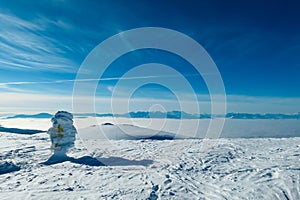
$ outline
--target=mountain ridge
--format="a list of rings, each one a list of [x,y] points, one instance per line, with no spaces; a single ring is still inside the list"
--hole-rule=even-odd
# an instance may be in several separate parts
[[[214,115],[205,113],[201,114],[193,114],[187,113],[183,111],[178,111],[174,110],[169,112],[162,112],[158,111],[154,112],[142,111],[131,112],[123,114],[119,114],[103,113],[104,114],[96,113],[73,114],[74,116],[80,118],[89,117],[93,116],[94,117],[114,117],[137,118],[157,118],[180,119],[205,119],[218,118],[239,119],[300,119],[300,113],[290,114],[286,114],[278,113],[274,114],[268,113],[263,114],[257,113],[236,113],[232,112],[228,113],[224,116],[225,115]],[[18,114],[13,116],[9,116],[4,119],[25,118],[50,118],[53,116],[52,114],[43,112],[44,113],[32,114]]]

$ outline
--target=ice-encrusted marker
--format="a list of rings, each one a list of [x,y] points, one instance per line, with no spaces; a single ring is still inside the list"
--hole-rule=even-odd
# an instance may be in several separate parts
[[[51,149],[52,149],[55,156],[64,157],[68,156],[66,154],[68,150],[74,146],[74,141],[75,143],[76,136],[75,136],[77,132],[76,129],[73,124],[73,116],[71,113],[64,111],[58,111],[51,119],[53,126],[49,129],[47,133],[50,135],[51,143]]]

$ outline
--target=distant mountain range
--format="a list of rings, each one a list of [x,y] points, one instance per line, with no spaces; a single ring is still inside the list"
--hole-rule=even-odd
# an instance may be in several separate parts
[[[300,119],[300,113],[294,114],[257,114],[239,113],[228,113],[226,116],[226,118],[239,119]]]
[[[300,113],[292,114],[261,114],[239,113],[227,113],[224,117],[224,115],[199,114],[192,114],[181,111],[162,112],[156,111],[158,112],[139,111],[137,112],[131,112],[123,114],[95,114],[91,113],[81,114],[75,114],[75,117],[82,118],[94,116],[99,117],[114,117],[137,118],[160,118],[179,119],[183,118],[184,119],[202,119],[221,118],[223,117],[233,119],[300,119]],[[54,115],[47,113],[40,113],[38,114],[20,114],[12,116],[6,117],[6,119],[19,118],[50,118]]]
[[[7,117],[6,119],[17,118],[50,118],[54,115],[47,113],[40,113],[38,114],[20,114],[12,116]]]

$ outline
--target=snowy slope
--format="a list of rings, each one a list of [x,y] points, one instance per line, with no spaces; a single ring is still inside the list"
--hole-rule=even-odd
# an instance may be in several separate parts
[[[148,139],[156,139],[160,140],[167,139],[173,139],[175,138],[175,134],[167,132],[154,130],[152,129],[138,127],[133,125],[125,124],[116,125],[108,123],[109,124],[98,125],[100,126],[94,125],[93,125],[89,127],[81,129],[79,129],[79,135],[81,139],[103,139],[107,138],[111,140],[127,140]]]
[[[220,139],[214,141],[214,145],[203,151],[203,139],[151,140],[140,139],[136,140],[131,140],[116,138],[110,140],[88,137],[82,139],[78,136],[75,146],[69,153],[69,158],[52,165],[41,164],[51,156],[49,136],[45,133],[41,133],[33,135],[16,134],[0,132],[0,151],[0,199],[218,199],[300,199],[300,138]],[[129,132],[138,133],[147,133],[147,129],[127,125],[124,127],[130,127]],[[86,130],[91,132],[95,126],[87,123]],[[117,131],[116,127],[107,125],[107,131]],[[35,127],[44,130],[43,122],[40,127]],[[14,168],[14,170],[4,170],[8,167]],[[129,124],[124,120],[124,124]]]

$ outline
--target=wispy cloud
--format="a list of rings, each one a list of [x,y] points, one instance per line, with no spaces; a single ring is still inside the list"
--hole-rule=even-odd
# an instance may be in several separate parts
[[[53,37],[49,37],[46,30],[51,26],[58,31],[62,31],[64,23],[54,22],[46,18],[41,18],[37,21],[26,21],[9,13],[0,13],[1,30],[0,33],[0,46],[3,46],[0,50],[0,68],[20,69],[22,70],[26,69],[35,70],[55,71],[56,70],[72,72],[77,64],[70,58],[66,57],[68,49]]]
[[[31,81],[12,82],[0,82],[0,86],[3,85],[24,85],[29,84],[27,85],[42,84],[52,84],[59,83],[74,82],[76,81],[81,82],[100,81],[104,81],[123,80],[133,80],[144,79],[163,78],[175,78],[179,76],[173,75],[161,75],[159,76],[146,76],[128,77],[111,77],[107,78],[91,79],[76,79],[62,80],[44,81],[35,81],[37,82]],[[185,76],[200,76],[197,74],[189,74]]]

